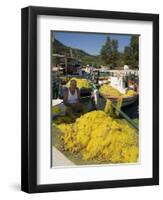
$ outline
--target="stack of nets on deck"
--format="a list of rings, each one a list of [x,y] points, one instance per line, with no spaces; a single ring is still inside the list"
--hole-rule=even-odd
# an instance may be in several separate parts
[[[122,163],[137,162],[138,158],[138,136],[136,130],[129,126],[127,122],[112,118],[107,113],[109,108],[106,108],[105,111],[93,111],[86,114],[77,119],[75,123],[67,124],[60,124],[56,126],[62,133],[61,139],[63,144],[64,151],[72,152],[70,153],[74,154],[80,152],[83,160],[88,160],[113,163]]]
[[[117,89],[108,84],[103,84],[100,88],[99,90],[101,94],[108,96],[121,97],[128,97],[132,96],[136,94],[136,92],[132,90],[129,90],[125,93],[127,94],[123,94]]]

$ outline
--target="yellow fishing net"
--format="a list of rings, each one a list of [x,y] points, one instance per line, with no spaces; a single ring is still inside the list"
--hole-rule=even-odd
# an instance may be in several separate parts
[[[64,150],[73,153],[80,152],[83,160],[97,160],[102,162],[105,161],[112,163],[120,163],[137,162],[138,158],[138,136],[135,130],[129,126],[126,122],[122,123],[114,119],[107,114],[103,111],[93,111],[84,115],[77,119],[75,123],[69,124],[60,124],[56,126],[62,133],[61,140],[62,138]]]
[[[70,79],[70,80],[66,85],[68,88],[70,85],[71,80],[76,80],[77,84],[77,86],[79,89],[84,88],[84,89],[88,89],[92,88],[92,86],[90,82],[86,79],[74,78]]]
[[[62,110],[57,106],[53,106],[52,109],[52,113],[56,113],[55,114],[60,112]]]
[[[123,100],[123,98],[121,97],[119,97],[117,101],[115,114],[118,116],[119,116],[119,109],[120,111],[122,106]]]
[[[120,111],[122,106],[123,100],[123,98],[122,97],[118,97],[118,99],[116,105],[116,109],[113,109],[112,103],[111,100],[107,99],[106,102],[104,110],[104,112],[108,114],[109,116],[114,117],[118,117],[119,115],[119,109]]]
[[[113,116],[114,112],[113,110],[112,103],[108,98],[106,101],[106,102],[104,110],[104,112],[110,116]]]
[[[132,90],[128,90],[125,95],[128,96],[132,96],[136,94],[136,92]]]
[[[109,95],[110,96],[121,96],[122,94],[115,88],[108,84],[103,84],[100,88],[100,90],[99,88],[100,93]]]
[[[101,94],[112,96],[119,97],[128,97],[136,95],[136,92],[132,90],[129,90],[125,93],[127,94],[121,94],[123,93],[119,92],[119,90],[115,88],[108,84],[103,84],[100,88],[99,90]]]

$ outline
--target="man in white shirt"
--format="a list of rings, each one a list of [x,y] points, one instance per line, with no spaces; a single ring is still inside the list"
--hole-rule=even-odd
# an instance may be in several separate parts
[[[80,101],[80,92],[78,86],[77,88],[77,84],[76,80],[74,80],[72,79],[70,83],[70,87],[68,89],[67,87],[65,91],[64,92],[63,101],[66,107],[66,112],[71,118],[75,120],[78,117],[83,113],[84,107],[83,109],[83,105]]]

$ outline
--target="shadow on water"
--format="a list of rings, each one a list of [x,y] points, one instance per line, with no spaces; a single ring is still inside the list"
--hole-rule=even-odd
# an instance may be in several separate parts
[[[122,108],[122,111],[126,114],[132,119],[139,118],[139,99],[137,99],[133,104],[126,106]]]

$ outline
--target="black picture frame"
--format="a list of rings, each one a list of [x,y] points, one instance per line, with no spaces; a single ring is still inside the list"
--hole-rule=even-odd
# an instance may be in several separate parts
[[[125,187],[137,186],[158,185],[159,183],[159,14],[132,13],[124,12],[103,11],[95,10],[69,9],[63,8],[40,7],[30,6],[22,9],[21,14],[21,78],[22,76],[21,85],[21,190],[29,193],[63,191],[73,190],[94,189],[106,188]],[[110,19],[136,20],[145,21],[149,21],[153,23],[153,178],[147,178],[124,180],[102,181],[69,183],[57,184],[37,185],[37,16],[39,15],[80,17]]]

